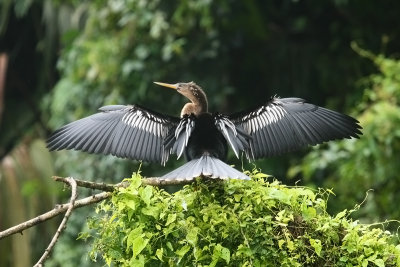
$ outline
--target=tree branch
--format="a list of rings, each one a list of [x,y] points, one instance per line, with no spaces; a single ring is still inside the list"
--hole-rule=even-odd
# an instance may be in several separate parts
[[[113,184],[99,183],[82,180],[77,179],[73,178],[78,186],[93,189],[95,189],[107,192],[113,192],[116,188],[121,187],[127,187],[128,183],[126,182],[122,182],[117,184]],[[51,177],[56,181],[60,181],[69,185],[68,178],[56,176]]]
[[[23,231],[36,225],[46,221],[57,216],[62,213],[66,212],[70,208],[71,204],[70,202],[65,204],[57,205],[54,209],[38,216],[32,219],[10,228],[4,231],[0,232],[0,240],[4,238],[13,234],[20,233],[22,234]],[[85,206],[97,203],[110,197],[112,193],[110,192],[103,192],[88,197],[77,200],[73,205],[73,209],[79,208]]]
[[[74,208],[74,206],[77,196],[77,184],[76,182],[73,178],[70,177],[66,178],[66,179],[71,187],[71,197],[69,202],[69,206],[65,214],[63,219],[58,228],[49,245],[45,251],[42,256],[34,266],[42,266],[44,262],[55,245],[61,233],[65,227],[68,220]]]
[[[53,176],[53,180],[65,183],[71,186],[71,178],[76,184],[76,186],[100,190],[105,192],[100,193],[81,199],[77,200],[73,203],[70,202],[65,204],[57,205],[54,209],[47,212],[27,221],[0,232],[0,240],[8,236],[18,233],[22,233],[23,231],[57,216],[62,213],[66,212],[66,211],[93,204],[109,198],[114,190],[119,187],[127,187],[129,183],[127,182],[123,182],[116,184],[111,184],[91,182],[72,178],[68,177],[68,178],[56,176]],[[157,177],[153,177],[151,178],[146,178],[142,179],[142,183],[148,185],[154,186],[175,185],[179,185],[188,184],[194,181],[192,180],[164,180]]]
[[[184,185],[192,183],[194,180],[195,179],[189,180],[166,180],[159,177],[152,177],[150,178],[143,178],[142,181],[143,184],[154,186],[175,185]],[[210,177],[204,177],[206,179]]]
[[[91,182],[83,180],[78,179],[74,179],[79,187],[83,187],[93,189],[95,189],[108,192],[113,192],[116,188],[121,187],[126,187],[130,184],[127,182],[123,182],[116,184],[111,184]],[[192,183],[195,180],[166,180],[159,177],[151,177],[149,178],[142,178],[142,183],[146,185],[156,186],[173,185],[183,185]],[[67,178],[56,176],[51,177],[56,181],[60,181],[68,184],[68,183],[66,179]],[[209,177],[203,177],[206,179]]]

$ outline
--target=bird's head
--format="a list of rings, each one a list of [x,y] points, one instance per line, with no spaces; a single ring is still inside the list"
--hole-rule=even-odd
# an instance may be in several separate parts
[[[199,106],[198,110],[200,111],[198,112],[207,112],[208,108],[208,104],[206,95],[199,85],[193,82],[183,83],[167,84],[169,83],[154,82],[155,84],[166,87],[174,89],[179,93],[183,95],[187,98],[195,105]]]
[[[174,89],[179,93],[183,95],[189,99],[193,101],[193,99],[192,98],[197,96],[202,93],[204,94],[204,92],[197,84],[192,81],[193,82],[183,83],[179,83],[171,84],[158,82],[154,82],[155,84],[166,87]]]

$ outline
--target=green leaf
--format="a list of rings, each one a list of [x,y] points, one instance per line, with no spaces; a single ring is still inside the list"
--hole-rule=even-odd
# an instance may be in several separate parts
[[[293,251],[295,248],[294,242],[292,240],[288,239],[287,242],[287,248],[291,251]]]
[[[172,213],[174,214],[169,214],[166,222],[165,226],[167,226],[176,220],[176,213]]]
[[[153,188],[150,186],[146,186],[141,192],[140,190],[140,195],[142,200],[147,204],[145,205],[150,205],[150,198],[152,197],[153,193]]]
[[[228,248],[222,247],[221,250],[221,258],[225,260],[228,265],[230,261],[230,252]]]
[[[340,219],[344,217],[345,215],[346,217],[347,211],[346,209],[338,213],[335,217],[335,219]]]
[[[291,204],[290,201],[291,195],[286,192],[282,190],[278,190],[277,188],[272,188],[270,191],[270,192],[269,196],[274,199],[278,200],[283,203],[290,205]]]
[[[282,248],[282,247],[285,242],[285,240],[281,239],[278,240],[278,245],[281,250]]]
[[[374,263],[379,267],[385,267],[385,264],[383,259],[377,259],[373,260],[373,262]]]
[[[218,259],[213,259],[213,260],[209,265],[209,267],[215,267],[217,264],[219,259],[217,258]]]
[[[186,236],[187,241],[193,246],[196,246],[198,238],[198,235],[199,229],[195,227],[192,227],[188,232]]]
[[[146,215],[154,217],[156,219],[158,219],[160,214],[160,210],[159,207],[155,206],[150,206],[150,205],[146,207],[141,209],[142,213]]]
[[[303,215],[304,220],[308,221],[316,217],[316,209],[312,207],[308,207],[304,208],[302,212],[302,217]]]
[[[130,208],[130,209],[135,210],[136,208],[137,201],[133,199],[129,199],[125,201],[125,205]]]
[[[132,243],[132,252],[134,257],[135,257],[140,254],[140,253],[146,246],[149,241],[149,239],[145,239],[141,236],[139,236],[135,238]]]
[[[139,255],[139,257],[137,258],[132,258],[129,263],[130,266],[140,267],[144,267],[145,265],[145,257],[143,255]]]
[[[140,226],[136,228],[129,232],[131,233],[128,234],[127,241],[127,248],[129,248],[133,246],[133,241],[138,237],[142,235],[142,226]]]
[[[236,202],[240,202],[240,201],[242,197],[242,195],[240,194],[234,194],[234,198]]]
[[[320,240],[316,239],[314,239],[310,238],[309,241],[310,241],[310,245],[314,248],[315,251],[318,256],[321,256],[322,245]]]
[[[163,262],[163,248],[160,248],[156,250],[156,254],[157,258]]]
[[[216,266],[216,265],[221,257],[221,252],[222,246],[219,244],[218,244],[214,247],[213,251],[212,258],[213,259],[210,265],[211,266]]]
[[[252,177],[258,179],[262,178],[266,178],[270,177],[269,175],[259,172],[257,173],[252,175]]]
[[[137,189],[142,185],[140,184],[142,184],[140,175],[136,174],[138,173],[133,173],[131,179],[129,179],[130,183],[130,188]]]
[[[174,251],[174,249],[171,243],[171,242],[168,241],[166,244],[168,248],[172,251]]]
[[[182,247],[175,252],[176,254],[182,258],[190,249],[190,246],[186,245]]]

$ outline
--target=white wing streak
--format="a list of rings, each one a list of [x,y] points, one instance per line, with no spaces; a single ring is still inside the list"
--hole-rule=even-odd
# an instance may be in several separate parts
[[[100,108],[101,112],[71,123],[64,126],[55,132],[48,140],[48,146],[50,150],[72,149],[85,151],[90,153],[111,154],[119,157],[152,162],[161,162],[163,165],[168,159],[168,154],[164,147],[164,140],[171,129],[175,128],[179,119],[177,118],[165,116],[138,106],[130,106],[116,105],[114,106],[107,106]]]
[[[241,127],[251,137],[249,146],[244,149],[249,159],[254,159],[276,155],[298,149],[307,145],[313,145],[332,140],[346,138],[357,137],[362,134],[357,120],[351,117],[331,110],[307,103],[303,99],[297,98],[273,98],[266,104],[249,112],[234,114],[228,117],[237,127]]]

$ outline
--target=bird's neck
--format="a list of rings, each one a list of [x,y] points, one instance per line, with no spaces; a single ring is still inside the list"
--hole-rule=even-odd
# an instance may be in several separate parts
[[[183,117],[185,115],[192,115],[192,114],[196,116],[201,115],[199,114],[206,113],[207,111],[207,107],[204,108],[203,106],[192,103],[188,103],[186,104],[185,104],[181,112],[181,117]]]
[[[191,100],[191,103],[186,103],[181,112],[181,118],[185,115],[190,115],[192,114],[197,116],[203,113],[209,112],[208,111],[208,103],[206,95],[203,90],[198,90],[195,94],[187,96],[188,99]]]

